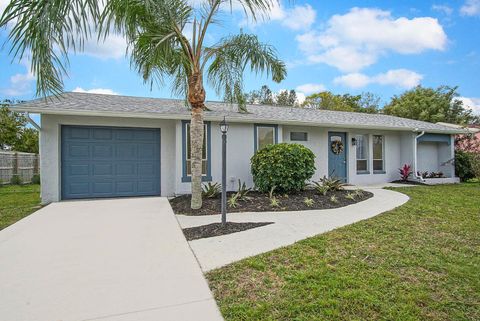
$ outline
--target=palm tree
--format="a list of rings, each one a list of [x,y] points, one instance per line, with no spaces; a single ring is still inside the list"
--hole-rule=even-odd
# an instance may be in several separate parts
[[[191,190],[191,206],[194,210],[202,207],[201,189],[204,116],[206,94],[203,77],[226,101],[239,104],[240,111],[244,111],[245,101],[243,94],[243,75],[246,68],[255,73],[265,72],[277,83],[286,77],[286,66],[278,57],[274,48],[260,42],[255,35],[241,33],[223,38],[213,46],[206,46],[204,42],[209,27],[214,23],[222,4],[232,5],[232,0],[208,0],[198,9],[185,0],[107,0],[103,11],[99,8],[96,0],[65,0],[43,1],[12,0],[0,21],[0,28],[10,22],[14,25],[10,32],[13,56],[20,58],[29,50],[32,58],[32,71],[37,75],[37,94],[60,93],[63,87],[62,77],[66,70],[69,50],[82,50],[83,41],[91,35],[90,21],[99,21],[94,26],[104,37],[110,32],[122,33],[127,39],[132,66],[137,70],[146,82],[164,83],[165,78],[172,79],[172,92],[177,95],[183,95],[191,108],[190,138],[191,144],[191,171],[192,175]],[[258,15],[268,12],[273,0],[237,0],[255,20]],[[185,26],[192,26],[191,38],[185,35]]]

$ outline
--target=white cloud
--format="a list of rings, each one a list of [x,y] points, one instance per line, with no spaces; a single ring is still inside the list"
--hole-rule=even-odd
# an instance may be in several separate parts
[[[447,36],[437,19],[429,17],[421,17],[410,19],[404,17],[394,18],[389,11],[369,8],[352,8],[349,12],[343,15],[334,15],[328,21],[325,29],[313,31],[297,36],[299,47],[307,56],[308,60],[313,63],[324,63],[335,67],[345,72],[356,72],[375,63],[383,55],[390,52],[402,54],[418,54],[428,50],[444,50],[447,43]]]
[[[298,92],[301,92],[308,95],[309,94],[315,93],[322,92],[326,90],[326,88],[323,84],[308,83],[301,85],[297,86],[295,90]]]
[[[97,41],[97,35],[93,34],[91,38],[85,41],[83,51],[77,53],[79,54],[101,59],[119,59],[126,56],[126,52],[127,44],[125,38],[122,36],[114,34],[111,34],[104,40]]]
[[[281,24],[293,30],[305,30],[310,28],[315,21],[316,16],[316,12],[310,5],[306,4],[305,6],[296,6],[292,9],[286,11],[286,16],[283,20]]]
[[[407,89],[414,87],[420,84],[420,83],[424,76],[413,71],[405,69],[396,69],[394,70],[390,70],[385,73],[381,73],[374,76],[369,76],[359,73],[353,73],[337,77],[333,80],[335,84],[351,88],[362,88],[370,84],[389,85]]]
[[[72,92],[87,93],[101,94],[110,95],[118,95],[120,94],[116,92],[111,89],[101,88],[95,88],[86,90],[80,87],[76,87],[76,88],[72,90]]]
[[[479,115],[480,115],[480,98],[459,97],[458,97],[457,99],[463,102],[464,106],[469,109],[473,111],[474,114]]]
[[[359,73],[351,73],[349,74],[337,77],[334,79],[334,83],[340,85],[351,88],[361,88],[367,86],[370,82],[371,84],[371,79],[367,76],[363,74]]]
[[[10,77],[9,83],[9,87],[0,89],[0,92],[5,95],[11,97],[20,96],[28,94],[32,92],[32,84],[36,79],[30,68],[30,61],[27,59],[22,59],[20,62],[21,65],[25,67],[26,71],[25,73],[18,73]]]
[[[453,9],[447,5],[443,4],[435,4],[430,8],[435,11],[440,12],[446,15],[450,15],[453,13]]]
[[[309,4],[301,5],[297,5],[292,8],[286,8],[279,2],[272,0],[270,5],[270,9],[268,13],[268,18],[264,19],[265,20],[259,19],[257,21],[253,21],[247,17],[241,22],[241,26],[246,26],[255,27],[268,22],[277,21],[282,25],[292,30],[298,31],[299,30],[308,30],[312,26],[315,21],[316,16],[316,12]]]
[[[464,4],[460,9],[460,13],[463,15],[469,16],[473,16],[480,15],[480,0],[466,0]]]

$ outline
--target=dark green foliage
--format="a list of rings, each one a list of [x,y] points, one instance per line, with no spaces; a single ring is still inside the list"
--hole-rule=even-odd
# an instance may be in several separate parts
[[[348,94],[340,95],[334,94],[328,91],[322,91],[324,92],[315,93],[307,96],[302,106],[306,108],[326,110],[347,111],[353,112],[374,113],[378,113],[380,106],[380,98],[376,95],[372,93],[366,92],[359,95],[354,95]]]
[[[34,174],[36,175],[33,175],[31,182],[33,184],[40,184],[40,175],[38,174]]]
[[[467,124],[473,121],[475,117],[472,115],[472,111],[464,107],[462,101],[458,100],[459,95],[457,91],[457,87],[441,86],[435,89],[418,86],[401,94],[403,95],[393,97],[391,102],[383,109],[386,114],[435,123],[438,122],[445,122],[459,124]]]
[[[269,145],[255,153],[251,160],[251,169],[255,186],[262,192],[268,192],[273,188],[280,193],[288,193],[302,190],[305,187],[306,181],[312,177],[315,171],[315,156],[312,151],[300,144],[296,144],[280,143],[282,144]]]
[[[13,175],[10,180],[10,184],[13,185],[21,185],[22,183],[22,178],[18,175]]]
[[[471,153],[460,150],[456,150],[458,151],[455,151],[455,170],[456,176],[458,176],[459,177],[461,181],[466,181],[475,177],[475,175],[473,167],[473,154]]]
[[[38,131],[35,129],[26,127],[27,123],[25,116],[20,113],[11,111],[8,107],[12,104],[17,103],[16,101],[5,100],[0,102],[0,149],[10,149],[16,151],[34,153],[38,153]]]
[[[218,183],[214,183],[208,182],[202,186],[202,196],[205,198],[214,198],[220,194],[221,185]]]

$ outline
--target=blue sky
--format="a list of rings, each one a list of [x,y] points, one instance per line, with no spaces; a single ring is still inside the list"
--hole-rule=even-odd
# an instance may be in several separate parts
[[[387,103],[392,96],[419,84],[432,87],[443,85],[458,86],[462,98],[476,113],[480,113],[480,22],[480,0],[453,1],[284,1],[273,8],[269,20],[254,23],[247,21],[240,10],[226,11],[221,16],[221,26],[212,26],[208,39],[210,43],[216,42],[223,36],[240,32],[256,33],[261,40],[275,46],[280,56],[288,65],[288,76],[282,83],[276,84],[264,77],[245,73],[245,91],[256,89],[267,83],[273,90],[294,89],[306,95],[323,90],[329,90],[338,94],[370,91],[377,94]],[[88,42],[84,53],[71,56],[69,73],[65,81],[65,91],[87,91],[138,96],[171,97],[170,86],[150,88],[130,67],[129,61],[125,56],[125,43],[120,36],[112,36],[103,44]],[[13,61],[8,55],[8,43],[0,52],[0,98],[30,99],[35,97],[35,77],[28,71],[29,61]],[[221,100],[211,89],[207,89],[208,100]],[[8,28],[0,31],[0,44],[7,40]],[[0,13],[8,1],[0,0]],[[197,3],[202,0],[189,0]]]

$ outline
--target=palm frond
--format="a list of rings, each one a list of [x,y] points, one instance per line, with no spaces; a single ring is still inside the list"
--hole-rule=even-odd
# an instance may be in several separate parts
[[[285,64],[278,58],[276,50],[271,46],[261,43],[258,39],[256,35],[244,34],[241,34],[222,39],[215,47],[205,49],[203,66],[208,65],[207,75],[209,84],[215,89],[218,95],[223,95],[226,101],[239,103],[241,111],[245,103],[243,95],[243,76],[245,69],[249,66],[251,71],[256,74],[265,73],[269,76],[276,82],[280,82],[285,78],[287,73]]]
[[[9,40],[11,44],[10,54],[16,59],[27,58],[31,60],[31,71],[37,76],[37,95],[59,94],[63,89],[63,80],[68,64],[68,50],[82,50],[84,41],[90,37],[92,31],[89,21],[97,21],[99,16],[99,9],[97,0],[68,0],[38,1],[12,0],[7,7],[0,18],[0,28],[10,24]]]

